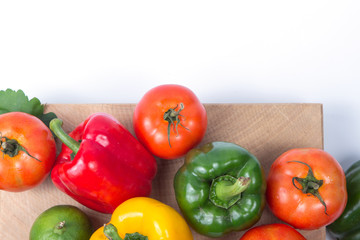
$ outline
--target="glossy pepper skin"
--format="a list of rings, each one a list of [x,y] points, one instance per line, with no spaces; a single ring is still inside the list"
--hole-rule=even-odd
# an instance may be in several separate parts
[[[91,115],[68,135],[61,129],[62,121],[58,119],[51,120],[50,127],[57,136],[64,142],[61,153],[58,155],[56,163],[52,171],[51,176],[54,185],[80,203],[94,210],[104,213],[112,213],[119,204],[132,197],[145,196],[149,196],[151,191],[151,184],[157,170],[157,164],[155,159],[132,135],[124,126],[111,115],[104,113],[96,113]],[[72,153],[76,153],[74,157]]]
[[[348,168],[345,173],[348,197],[348,200],[345,208],[341,216],[331,224],[326,227],[337,239],[344,240],[360,240],[360,161],[357,161]]]
[[[113,239],[111,240],[125,239],[126,234],[130,235],[135,233],[139,234],[142,238],[130,238],[128,239],[166,240],[192,240],[193,237],[189,227],[180,214],[175,210],[169,206],[157,200],[146,197],[137,197],[128,200],[118,206],[112,215],[110,222],[105,227],[106,229],[104,234],[104,227],[99,228],[91,237],[90,240],[106,240]],[[112,229],[108,228],[111,224]]]
[[[223,142],[214,142],[192,150],[186,156],[184,164],[177,172],[174,179],[174,187],[177,202],[185,218],[188,222],[198,233],[211,237],[220,237],[232,231],[237,231],[244,230],[251,227],[260,219],[265,203],[265,198],[266,182],[263,170],[258,160],[245,149],[233,143]]]

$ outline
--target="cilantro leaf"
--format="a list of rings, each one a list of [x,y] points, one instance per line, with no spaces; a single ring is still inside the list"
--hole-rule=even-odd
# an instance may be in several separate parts
[[[50,120],[57,117],[54,113],[48,113],[44,114],[44,106],[38,98],[33,98],[29,100],[29,99],[22,90],[15,91],[11,89],[4,90],[0,91],[0,114],[11,112],[24,112],[32,115],[37,117],[45,123],[49,127]]]
[[[48,127],[49,125],[51,120],[55,118],[57,118],[56,114],[52,112],[48,112],[50,113],[43,114],[40,118],[40,120],[42,120]]]
[[[22,90],[15,91],[10,89],[5,90],[7,91],[0,91],[0,114],[1,114],[9,112],[15,112],[15,111],[28,113],[37,117],[39,117],[43,114],[44,108],[44,107],[37,98],[33,98],[29,100]]]

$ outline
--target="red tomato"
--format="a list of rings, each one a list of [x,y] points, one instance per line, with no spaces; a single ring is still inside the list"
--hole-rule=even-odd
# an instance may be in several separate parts
[[[204,107],[193,92],[189,89],[183,86],[171,84],[157,86],[147,92],[136,106],[133,119],[135,133],[139,141],[155,156],[165,159],[173,159],[178,158],[184,155],[201,141],[204,136],[207,126],[207,115]]]
[[[340,165],[331,155],[320,149],[310,148],[304,148],[300,149],[293,149],[284,153],[275,160],[270,169],[267,182],[267,201],[270,208],[274,214],[280,219],[298,229],[316,229],[329,224],[336,220],[344,210],[347,200],[346,181],[344,172]]]
[[[271,224],[259,226],[253,228],[247,231],[240,239],[241,240],[279,240],[283,239],[296,240],[306,240],[306,238],[293,228],[285,224],[279,224],[281,223],[277,224]]]
[[[52,167],[55,161],[56,153],[56,145],[52,134],[48,127],[38,118],[29,114],[21,112],[11,112],[0,115],[1,152],[0,169],[0,189],[8,191],[18,192],[30,189],[41,183],[49,174]]]

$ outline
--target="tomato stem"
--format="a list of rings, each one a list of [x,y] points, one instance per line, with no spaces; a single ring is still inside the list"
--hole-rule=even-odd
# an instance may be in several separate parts
[[[306,163],[299,161],[289,161],[289,163],[293,162],[300,163],[305,165],[309,168],[307,176],[305,178],[293,177],[292,180],[294,187],[300,190],[305,194],[310,194],[318,198],[321,203],[325,208],[325,214],[328,215],[327,212],[327,208],[326,204],[320,194],[318,190],[323,184],[323,180],[319,180],[315,177],[312,169],[311,166]],[[295,181],[297,181],[301,186],[301,188],[297,187]]]
[[[17,140],[13,139],[10,139],[6,137],[0,136],[0,145],[1,151],[5,154],[9,155],[11,157],[16,157],[14,156],[18,155],[19,151],[23,151],[24,152],[29,156],[40,162],[42,161],[38,159],[30,154],[23,146],[19,144]]]
[[[78,151],[80,147],[80,143],[78,142],[67,134],[62,128],[63,122],[61,119],[55,118],[56,119],[52,119],[50,123],[50,128],[59,139],[68,147],[72,150],[75,155]]]
[[[168,109],[164,114],[163,119],[167,121],[168,123],[168,130],[167,128],[168,134],[168,139],[169,145],[171,148],[170,137],[171,128],[172,126],[177,135],[178,137],[178,125],[179,125],[189,131],[191,131],[183,125],[180,118],[181,117],[185,118],[184,116],[179,113],[184,109],[184,105],[185,104],[181,103],[180,104],[179,110],[175,110],[177,109],[179,105],[177,105],[173,108]]]

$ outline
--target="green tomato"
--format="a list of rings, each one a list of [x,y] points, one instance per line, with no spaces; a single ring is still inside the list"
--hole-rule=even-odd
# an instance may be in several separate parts
[[[87,215],[78,208],[74,206],[68,205],[58,205],[48,209],[39,215],[34,222],[30,231],[30,240],[88,240],[93,232],[92,225]]]

